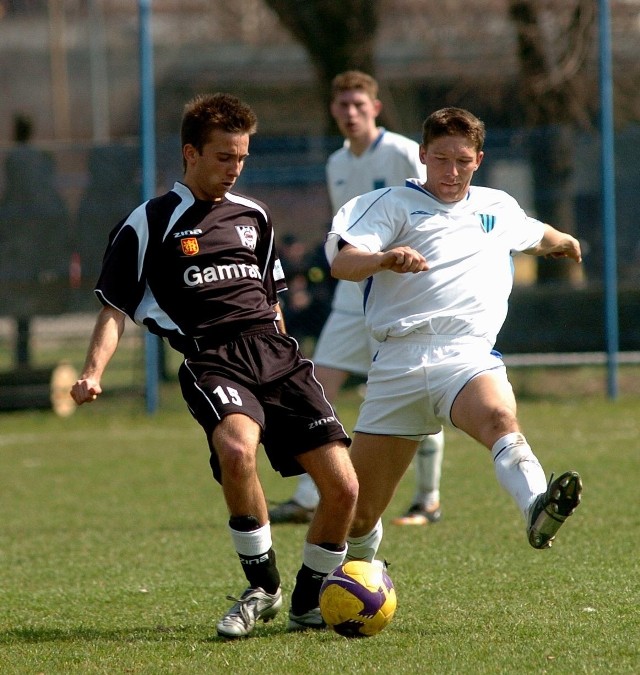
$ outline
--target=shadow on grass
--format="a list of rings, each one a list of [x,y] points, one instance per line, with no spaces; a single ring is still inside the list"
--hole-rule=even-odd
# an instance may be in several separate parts
[[[0,631],[0,645],[86,642],[94,642],[98,641],[111,642],[141,643],[148,642],[164,642],[168,640],[210,643],[232,644],[239,641],[223,638],[217,635],[210,624],[189,626],[168,626],[142,627],[116,630],[81,627],[73,629],[39,628],[17,628],[4,631]],[[251,639],[271,637],[275,627],[257,631],[251,635]]]
[[[178,638],[187,633],[192,634],[193,627],[182,627],[158,626],[153,628],[147,627],[114,630],[83,627],[72,629],[40,628],[18,628],[0,632],[0,644],[61,642],[88,641],[102,640],[107,641],[158,641],[167,639],[167,637]]]

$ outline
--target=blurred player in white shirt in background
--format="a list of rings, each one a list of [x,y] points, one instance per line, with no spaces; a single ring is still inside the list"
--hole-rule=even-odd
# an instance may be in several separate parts
[[[351,198],[378,188],[403,185],[407,178],[426,179],[425,167],[419,159],[419,143],[378,126],[376,120],[383,108],[378,96],[378,84],[372,77],[359,71],[345,71],[333,79],[330,111],[345,139],[344,146],[329,156],[326,167],[327,185],[334,215]],[[327,398],[333,403],[349,375],[367,376],[377,345],[365,329],[362,292],[356,283],[340,280],[334,292],[331,311],[319,337],[313,356],[316,376],[324,388]],[[423,439],[416,455],[416,493],[407,512],[392,522],[402,525],[422,525],[439,521],[441,517],[440,496],[440,482],[444,445],[444,434],[440,431]],[[269,513],[271,523],[306,522],[311,520],[319,498],[315,485],[308,474],[303,474],[291,499],[272,508]]]

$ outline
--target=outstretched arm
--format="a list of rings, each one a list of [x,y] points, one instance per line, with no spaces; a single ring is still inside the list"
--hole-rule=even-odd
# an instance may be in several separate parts
[[[380,271],[387,270],[399,273],[416,273],[430,269],[425,258],[415,250],[409,247],[399,247],[386,251],[373,253],[361,250],[349,244],[344,244],[335,257],[331,266],[331,273],[335,278],[353,281],[361,281]]]
[[[570,258],[579,263],[582,261],[580,242],[571,235],[557,230],[550,225],[544,224],[544,234],[538,245],[523,252],[531,255],[542,256],[550,256],[556,258]]]
[[[95,400],[102,392],[100,381],[105,369],[116,350],[125,326],[125,314],[114,308],[105,306],[99,313],[95,324],[81,377],[72,385],[71,396],[78,405]]]

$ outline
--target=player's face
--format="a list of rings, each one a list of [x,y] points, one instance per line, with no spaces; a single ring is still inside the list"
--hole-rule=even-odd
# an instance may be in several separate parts
[[[344,137],[354,141],[366,139],[377,132],[376,119],[381,109],[381,103],[377,100],[373,100],[365,92],[358,90],[339,92],[330,105],[330,111]]]
[[[442,136],[431,141],[427,147],[420,145],[420,159],[427,169],[427,180],[423,187],[438,199],[446,203],[458,202],[466,196],[474,173],[481,163],[483,156],[483,151],[478,152],[469,140],[463,136]]]
[[[184,146],[183,151],[186,162],[185,183],[198,199],[208,200],[212,201],[221,199],[234,185],[240,175],[248,155],[249,143],[249,135],[241,133],[231,133],[216,129],[211,134],[200,154],[194,146],[188,144]]]

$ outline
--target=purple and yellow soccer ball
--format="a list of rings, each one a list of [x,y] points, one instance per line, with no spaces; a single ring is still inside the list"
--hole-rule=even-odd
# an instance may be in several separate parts
[[[345,637],[366,637],[375,635],[383,630],[393,618],[397,604],[396,592],[393,583],[383,567],[364,561],[349,561],[335,569],[327,576],[320,589],[320,610],[325,623],[337,633]]]

